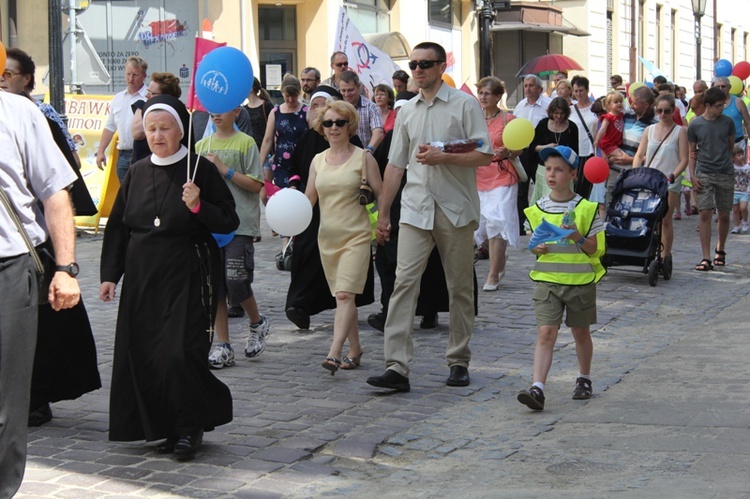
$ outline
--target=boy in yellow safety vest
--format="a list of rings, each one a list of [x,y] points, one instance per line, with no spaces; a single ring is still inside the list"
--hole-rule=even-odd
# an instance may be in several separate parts
[[[574,231],[561,242],[542,243],[531,249],[538,259],[529,276],[537,283],[533,296],[538,326],[538,337],[534,353],[533,386],[518,393],[518,401],[532,409],[540,411],[544,408],[544,387],[552,361],[554,347],[564,312],[566,325],[571,328],[580,367],[572,399],[590,399],[592,392],[590,371],[593,349],[589,325],[596,322],[596,284],[606,272],[599,261],[605,250],[604,227],[595,204],[572,192],[570,186],[575,184],[579,162],[577,154],[566,145],[544,148],[539,154],[545,165],[545,179],[551,191],[534,205],[524,210],[533,230],[544,221]]]

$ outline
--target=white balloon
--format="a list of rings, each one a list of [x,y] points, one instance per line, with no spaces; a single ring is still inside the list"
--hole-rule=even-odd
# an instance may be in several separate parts
[[[283,236],[294,236],[302,232],[309,226],[312,216],[312,207],[307,197],[301,192],[294,189],[285,188],[278,191],[268,200],[265,212],[267,221],[272,230]]]

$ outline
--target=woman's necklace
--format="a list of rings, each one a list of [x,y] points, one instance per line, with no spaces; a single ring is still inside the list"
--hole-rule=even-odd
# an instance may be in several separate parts
[[[557,129],[563,126],[553,121],[549,121],[551,126],[547,126],[553,134],[555,138],[555,142],[554,143],[559,145],[562,135],[567,128],[568,127],[562,128],[558,133]]]
[[[485,116],[485,119],[486,121],[490,121],[498,116],[501,112],[501,110],[499,110],[496,112],[491,116]]]
[[[157,200],[155,178],[155,171],[157,167],[155,165],[152,170],[152,182],[154,193],[154,205],[155,217],[153,223],[154,226],[158,228],[161,225],[160,214],[169,191],[177,168],[173,168],[166,190],[160,204],[157,209]]]

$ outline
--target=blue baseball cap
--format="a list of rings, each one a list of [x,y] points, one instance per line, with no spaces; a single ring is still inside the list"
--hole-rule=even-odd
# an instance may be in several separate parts
[[[539,152],[539,156],[542,161],[546,161],[549,156],[559,156],[563,158],[568,165],[577,170],[579,162],[579,156],[569,147],[561,145],[554,147],[548,147],[543,149]]]

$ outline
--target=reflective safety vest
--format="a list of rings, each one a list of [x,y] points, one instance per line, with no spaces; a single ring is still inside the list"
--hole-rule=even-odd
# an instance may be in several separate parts
[[[567,285],[584,285],[594,282],[598,282],[606,272],[600,261],[605,252],[605,232],[596,233],[597,249],[592,256],[584,252],[579,245],[572,241],[566,245],[562,245],[555,243],[547,243],[549,253],[542,255],[538,255],[536,263],[530,274],[531,280]],[[587,235],[597,213],[598,205],[585,199],[581,199],[575,209],[575,223],[580,234]],[[536,204],[524,210],[533,231],[545,219],[550,223],[558,226],[562,225],[563,213],[549,213],[542,210]]]

